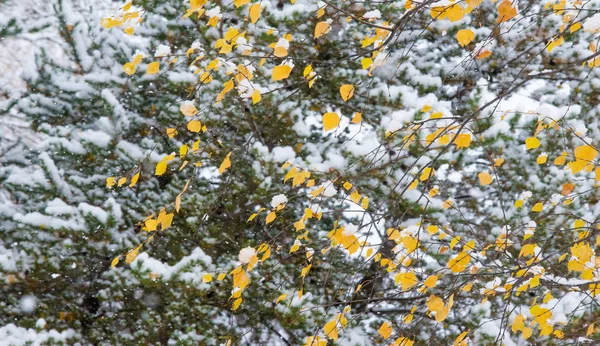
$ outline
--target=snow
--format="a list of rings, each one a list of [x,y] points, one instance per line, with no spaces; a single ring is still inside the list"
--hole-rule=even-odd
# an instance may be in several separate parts
[[[12,346],[27,346],[25,345],[40,346],[46,344],[53,344],[64,343],[66,344],[69,339],[76,337],[75,331],[71,329],[67,329],[63,331],[51,330],[45,330],[38,332],[33,329],[19,327],[12,323],[0,327],[0,343]]]
[[[287,51],[289,48],[289,41],[283,38],[281,38],[277,41],[276,46],[277,47],[281,47],[286,49]]]
[[[112,137],[104,131],[87,130],[82,132],[77,133],[77,137],[92,144],[101,148],[106,148],[112,140]]]
[[[156,49],[154,56],[154,57],[158,58],[166,56],[170,54],[171,54],[171,49],[170,47],[166,45],[160,44]]]
[[[36,328],[40,329],[44,329],[46,327],[47,323],[45,319],[43,318],[41,318],[36,321]]]
[[[26,295],[28,296],[23,296],[20,301],[20,305],[21,309],[22,312],[27,314],[32,313],[34,312],[37,306],[37,299],[36,297],[31,295]]]
[[[239,260],[242,264],[246,264],[250,263],[252,259],[256,254],[256,250],[252,247],[247,247],[240,250],[238,258]]]
[[[271,201],[271,207],[274,208],[278,207],[279,205],[287,203],[288,199],[287,198],[284,194],[280,194],[273,196],[273,197]]]
[[[55,216],[64,215],[71,215],[77,213],[77,209],[69,205],[59,198],[55,198],[47,203],[47,205],[45,209],[45,213],[50,214]]]
[[[595,33],[599,31],[600,29],[600,13],[597,13],[592,16],[584,21],[583,23],[583,27],[585,31]]]
[[[61,173],[56,166],[54,162],[47,152],[42,152],[39,156],[43,162],[45,168],[49,174],[53,182],[56,187],[67,200],[70,200],[72,197],[72,193],[70,187],[68,183],[62,179]]]
[[[380,11],[376,9],[377,10],[373,10],[366,12],[363,16],[363,18],[368,19],[377,19],[381,18],[381,13]]]
[[[167,71],[148,80],[139,67],[135,76],[123,76],[122,60],[147,51],[144,63],[173,54],[182,55],[190,44],[196,50],[192,58],[213,50],[211,43],[233,24],[231,0],[211,8],[199,19],[204,26],[206,17],[225,18],[224,26],[210,27],[199,38],[177,37],[176,41],[155,39],[180,33],[162,13],[174,14],[178,9],[168,4],[149,11],[133,36],[124,35],[121,28],[98,30],[97,3],[80,5],[66,0],[64,22],[72,26],[73,43],[58,36],[59,23],[51,5],[40,3],[39,31],[0,40],[0,97],[8,96],[13,105],[0,99],[0,112],[12,107],[0,117],[0,280],[22,282],[27,269],[53,268],[43,274],[51,281],[71,277],[55,268],[77,271],[89,267],[70,260],[81,246],[98,258],[122,254],[144,241],[147,233],[135,231],[133,225],[173,201],[188,176],[196,178],[183,197],[195,207],[183,211],[183,228],[175,230],[185,244],[173,252],[168,242],[147,243],[131,266],[121,263],[92,284],[84,274],[76,278],[83,285],[103,285],[107,321],[118,320],[124,300],[111,298],[130,292],[150,308],[158,305],[145,285],[148,275],[178,297],[186,286],[213,290],[218,284],[201,282],[203,273],[229,272],[233,267],[251,262],[263,237],[250,224],[230,243],[217,232],[226,232],[212,206],[213,200],[236,203],[214,195],[214,191],[243,190],[246,180],[238,180],[239,169],[221,175],[212,163],[197,168],[190,165],[160,190],[153,172],[154,163],[192,138],[183,130],[174,140],[164,138],[164,127],[186,127],[177,106],[182,98],[192,99],[221,140],[234,133],[219,133],[229,125],[245,137],[213,146],[206,134],[199,138],[211,153],[202,156],[203,163],[211,162],[212,150],[233,150],[249,162],[249,171],[263,195],[248,195],[248,203],[227,211],[243,219],[264,204],[274,209],[293,200],[285,212],[298,218],[307,206],[325,220],[309,219],[303,249],[319,258],[328,241],[324,235],[336,219],[346,234],[354,234],[376,253],[388,226],[400,227],[402,235],[418,236],[422,245],[412,266],[419,276],[430,270],[447,272],[446,260],[456,249],[438,254],[439,247],[456,234],[470,240],[473,231],[482,232],[481,245],[492,244],[496,235],[514,229],[516,245],[523,233],[545,240],[547,230],[558,229],[570,242],[577,237],[560,227],[571,224],[570,215],[592,221],[600,208],[593,198],[575,198],[571,207],[561,204],[567,198],[557,193],[565,182],[577,183],[573,196],[595,188],[593,172],[576,175],[551,163],[558,153],[581,144],[578,136],[594,143],[600,135],[597,122],[599,107],[588,102],[600,85],[599,70],[572,66],[560,81],[534,77],[548,72],[543,51],[520,72],[496,63],[503,61],[522,62],[510,42],[520,42],[526,50],[531,44],[526,35],[558,30],[562,17],[550,14],[541,29],[532,13],[540,13],[543,3],[523,10],[510,33],[501,25],[504,42],[496,43],[489,27],[475,28],[478,38],[490,37],[463,48],[455,44],[454,30],[473,24],[469,14],[460,22],[432,22],[426,36],[416,30],[403,30],[378,53],[371,68],[357,71],[354,65],[312,63],[320,78],[311,91],[305,85],[301,71],[328,39],[340,47],[340,55],[351,54],[357,42],[375,31],[372,27],[361,29],[355,21],[337,21],[325,38],[313,40],[314,21],[301,21],[295,28],[285,28],[291,15],[304,20],[328,4],[307,0],[291,3],[261,2],[264,17],[279,23],[266,43],[286,48],[303,46],[307,57],[286,59],[282,64],[297,65],[289,80],[273,83],[268,72],[283,61],[269,58],[259,67],[254,56],[220,55],[215,80],[195,92],[183,91],[199,79],[194,73],[205,67],[206,57],[190,68],[187,64],[172,64]],[[10,308],[29,315],[0,327],[0,343],[89,343],[74,330],[55,331],[53,314],[36,315],[43,309],[52,309],[45,295],[25,291]],[[463,130],[474,134],[472,148],[440,151],[437,145],[421,158],[414,158],[413,146],[402,143],[417,118],[421,127],[418,140],[442,127],[459,125],[464,115],[495,98],[499,98]],[[452,318],[476,327],[469,336],[477,343],[496,337],[508,346],[526,342],[504,331],[497,299],[472,307],[467,295],[458,296]],[[581,316],[578,305],[592,302],[581,291],[590,280],[581,280],[576,272],[563,277],[541,265],[532,267],[530,272],[543,273],[542,281],[553,281],[556,298],[544,305],[553,309],[553,323],[567,322],[570,313]],[[339,312],[323,308],[316,290],[302,299],[307,329],[322,327],[323,316]],[[212,104],[223,80],[234,78],[239,63],[255,72],[252,80],[238,80],[229,97],[241,97],[240,102]],[[263,32],[270,28],[264,22],[244,26],[248,37],[238,39],[237,53],[263,52]],[[344,329],[342,344],[373,343],[366,335],[380,319],[364,314],[355,318],[362,324]],[[285,185],[271,172],[284,173],[283,161],[311,171],[315,187]],[[591,35],[580,31],[559,49],[562,57],[556,64],[586,56]],[[504,191],[476,185],[478,172],[491,169],[490,159],[505,157],[506,163],[497,169]],[[121,176],[140,164],[143,177],[136,188],[105,188],[106,176]],[[33,55],[43,47],[56,62],[45,67],[50,79],[41,81],[63,91],[54,94],[43,85],[34,86],[44,74],[36,68]],[[421,182],[418,188],[397,196],[426,164],[440,165],[433,182]],[[170,343],[189,341],[212,343],[211,337],[195,327],[168,335]],[[543,148],[526,151],[522,141],[533,134],[537,123],[548,125],[559,119],[560,131],[546,125],[539,134]],[[529,207],[541,199],[556,206],[538,228]],[[336,89],[322,90],[331,82],[357,85],[355,98],[343,104]],[[246,106],[256,118],[264,143],[238,122]],[[205,311],[233,328],[245,324],[244,308],[233,315]],[[342,118],[337,129],[323,133],[322,113],[335,110]],[[385,6],[378,4],[376,9],[362,8],[355,15],[378,24]],[[270,292],[281,288],[263,276],[264,266],[258,265],[251,277]],[[504,273],[492,271],[486,287],[502,291],[502,282],[512,282]],[[437,224],[448,236],[444,241],[425,233],[418,222]],[[284,252],[297,235],[291,229],[272,239]],[[372,202],[366,210],[346,197],[356,189]],[[425,104],[444,114],[445,119],[432,121],[419,111]],[[497,97],[514,80],[531,79],[518,90],[505,97]],[[584,30],[596,32],[600,27],[600,14],[584,20]],[[333,281],[342,262],[328,263],[326,253],[314,266],[330,266]],[[428,207],[427,217],[403,210],[403,204]],[[469,60],[479,49],[490,49],[494,54],[488,59]],[[516,260],[509,253],[493,262],[499,269]],[[483,268],[487,259],[476,252],[471,268]],[[27,19],[24,2],[13,2],[20,19]],[[421,189],[439,186],[440,196],[432,199]],[[284,282],[280,291],[295,295],[295,283]],[[349,123],[355,110],[364,113],[362,124]],[[254,90],[263,92],[263,100],[255,106],[250,99]],[[517,311],[531,305],[525,294],[515,307]],[[556,254],[551,241],[542,247],[546,256]],[[162,84],[178,83],[177,92],[161,90]],[[312,98],[305,99],[289,93],[297,87]],[[451,199],[455,208],[441,211],[442,200]],[[548,157],[547,165],[533,164],[540,153]],[[350,190],[335,188],[348,179],[355,186]],[[513,208],[514,199],[528,199],[522,209]],[[314,199],[307,193],[323,186],[323,194]],[[220,257],[213,257],[213,248],[228,247]],[[332,92],[333,99],[320,100],[322,91]],[[244,307],[253,305],[253,297],[244,295]],[[483,11],[491,10],[495,21],[495,4],[486,4]],[[274,266],[272,278],[280,277],[281,266]],[[198,243],[188,243],[187,232],[193,233]],[[420,339],[428,339],[428,330],[418,330]],[[273,126],[286,126],[281,138]],[[182,28],[192,28],[192,20],[184,20]],[[263,336],[252,330],[248,339]],[[295,36],[289,41],[281,37],[288,33]],[[463,80],[475,88],[466,91]],[[102,234],[101,242],[89,235]],[[528,167],[516,175],[514,168]],[[401,243],[397,259],[404,255]],[[354,257],[365,256],[362,248]]]
[[[13,216],[13,220],[19,222],[30,225],[40,227],[47,227],[53,229],[60,229],[64,228],[74,230],[83,230],[84,226],[74,218],[69,220],[52,217],[36,212],[25,214],[17,213]]]
[[[272,156],[274,161],[280,163],[287,162],[291,162],[295,159],[296,155],[296,154],[292,147],[288,146],[280,147],[282,146],[277,146],[272,149]]]
[[[108,219],[108,214],[101,208],[91,205],[87,203],[81,203],[78,205],[78,209],[84,214],[90,215],[102,223],[106,223]]]

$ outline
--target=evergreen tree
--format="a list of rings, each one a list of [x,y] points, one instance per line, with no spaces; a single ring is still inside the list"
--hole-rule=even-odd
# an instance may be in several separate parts
[[[467,1],[332,2],[292,1],[232,2],[141,0],[121,5],[54,0],[42,23],[19,16],[6,18],[0,33],[4,40],[38,34],[52,43],[36,42],[35,67],[23,71],[24,90],[0,90],[0,114],[5,132],[0,135],[0,279],[4,281],[0,334],[8,343],[194,345],[198,344],[349,345],[391,344],[482,344],[565,343],[595,337],[596,295],[600,292],[595,249],[598,245],[597,149],[597,34],[600,23],[597,2]]]

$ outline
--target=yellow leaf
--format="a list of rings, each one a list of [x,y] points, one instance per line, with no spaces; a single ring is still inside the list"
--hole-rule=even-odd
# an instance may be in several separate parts
[[[175,134],[176,136],[178,132],[177,131],[175,128],[167,128],[166,130],[166,134],[167,134],[169,138],[174,138]]]
[[[598,151],[591,146],[589,145],[583,145],[578,147],[574,149],[575,159],[577,160],[581,160],[589,162],[595,159],[598,154]]]
[[[220,273],[217,278],[218,282],[219,281],[223,280],[226,276],[226,273]]]
[[[191,132],[197,133],[201,131],[202,126],[201,122],[198,120],[191,120],[187,125],[187,129]]]
[[[566,160],[567,154],[566,152],[563,152],[561,155],[555,158],[554,163],[555,165],[560,166],[564,165]]]
[[[425,113],[430,111],[432,108],[433,107],[429,105],[425,105],[421,108],[421,112]]]
[[[166,213],[164,209],[163,209],[159,215],[157,219],[157,223],[161,225],[161,229],[164,230],[169,227],[172,223],[173,217],[174,216],[172,213],[168,214]]]
[[[129,75],[133,75],[135,73],[136,69],[136,65],[130,62],[129,62],[123,65],[123,72]]]
[[[276,215],[277,216],[275,212],[272,211],[267,215],[266,220],[266,224],[268,224],[272,222],[276,219]]]
[[[462,148],[466,148],[470,146],[471,142],[471,136],[468,132],[463,134],[458,134],[454,140],[454,144],[455,144],[457,149]]]
[[[264,262],[270,257],[271,253],[271,249],[268,247],[261,258],[261,262]]]
[[[142,62],[143,56],[143,55],[139,53],[134,56],[132,61],[130,62],[135,65],[136,65]]]
[[[345,102],[352,98],[354,93],[355,88],[354,86],[349,84],[346,84],[340,87],[340,93],[342,98]]]
[[[480,184],[484,186],[487,185],[491,184],[493,180],[492,176],[487,172],[482,172],[478,174],[478,176]]]
[[[547,161],[548,155],[546,153],[542,153],[537,157],[536,162],[538,165],[545,164]]]
[[[148,232],[155,231],[157,228],[158,224],[157,220],[151,219],[149,219],[145,221],[143,230],[147,231]]]
[[[426,167],[423,171],[421,175],[420,176],[419,180],[421,181],[425,181],[429,179],[434,173],[433,169],[430,167]]]
[[[369,203],[369,199],[368,197],[364,197],[361,202],[361,207],[364,209],[368,209]]]
[[[439,228],[438,227],[434,225],[431,225],[427,227],[427,231],[429,235],[432,235],[438,232],[439,230]]]
[[[221,164],[219,168],[219,173],[222,174],[227,169],[231,167],[231,162],[230,160],[231,152],[229,152]]]
[[[358,203],[361,198],[361,195],[357,192],[359,191],[355,191],[350,195],[349,196],[350,200],[354,202],[354,203]]]
[[[340,121],[340,116],[335,112],[328,112],[323,115],[323,121],[324,131],[328,131],[335,128],[339,125]]]
[[[196,107],[194,105],[192,101],[187,101],[183,103],[182,103],[180,107],[180,112],[186,116],[193,116],[198,113],[198,111]]]
[[[456,236],[451,240],[450,245],[450,249],[453,249],[460,240],[461,238],[461,236]]]
[[[159,72],[160,66],[159,62],[153,62],[149,64],[148,64],[147,68],[146,73],[151,75],[155,74]]]
[[[455,339],[454,346],[464,345],[468,345],[463,341],[468,334],[470,332],[466,331],[462,333]]]
[[[166,171],[168,163],[168,161],[164,160],[163,160],[158,163],[157,164],[155,170],[155,175],[159,176],[163,175]]]
[[[127,264],[131,264],[136,258],[139,252],[139,251],[143,245],[143,243],[137,247],[129,252],[126,256],[126,260],[125,258]]]
[[[258,4],[252,4],[249,8],[249,15],[252,23],[254,24],[259,19],[261,11],[261,5],[257,3]]]
[[[125,177],[123,177],[119,179],[117,185],[119,187],[126,183],[127,178]]]
[[[136,185],[138,180],[140,176],[140,172],[138,171],[132,178],[129,186],[130,188],[135,186]]]
[[[488,49],[482,49],[484,50],[480,50],[480,52],[478,52],[477,56],[476,56],[478,60],[481,60],[486,58],[492,55],[492,52]]]
[[[107,187],[111,187],[115,185],[116,180],[115,177],[110,177],[106,178],[106,185]]]
[[[290,249],[289,253],[293,253],[297,251],[300,247],[302,244],[297,238],[294,243]]]
[[[499,167],[504,163],[505,159],[503,158],[498,158],[494,160],[494,165],[495,167]]]
[[[179,152],[180,150],[180,158],[181,158],[185,157],[189,150],[189,148],[187,144],[185,144],[181,146]]]
[[[383,323],[378,330],[379,335],[385,339],[389,338],[391,335],[392,331],[392,327],[390,323],[386,321],[386,322]]]
[[[538,138],[534,137],[528,137],[525,142],[527,150],[538,148],[540,146],[540,142]]]
[[[234,311],[238,309],[242,302],[243,301],[242,298],[237,298],[232,305],[232,310],[234,310]]]
[[[586,337],[587,337],[594,333],[594,323],[593,323],[589,325],[586,332]]]
[[[318,188],[309,192],[312,196],[312,198],[315,198],[321,194],[325,190],[325,186],[322,186]]]
[[[547,46],[547,51],[550,53],[554,48],[559,46],[563,44],[564,43],[564,39],[562,36],[557,39],[550,41]]]
[[[318,38],[324,35],[330,31],[331,27],[329,23],[323,21],[318,23],[317,23],[316,27],[315,25],[314,38]]]
[[[570,33],[573,33],[579,30],[582,26],[581,22],[578,22],[574,24],[570,27]]]
[[[414,179],[416,180],[413,180],[411,184],[409,185],[408,189],[409,191],[415,189],[418,185],[418,180]]]
[[[519,257],[525,256],[529,257],[534,255],[535,254],[536,244],[524,244],[519,253]]]
[[[438,280],[438,276],[437,275],[433,275],[431,276],[430,276],[425,280],[423,284],[427,287],[430,288],[432,288],[436,286]]]
[[[129,35],[133,35],[134,33],[134,27],[128,26],[130,27],[125,28],[124,31],[125,33]]]
[[[426,303],[427,307],[430,311],[438,313],[439,312],[443,309],[445,304],[444,303],[442,299],[434,295],[433,295],[428,298],[428,299]]]
[[[449,260],[447,264],[448,268],[451,269],[452,272],[457,273],[464,271],[469,263],[470,263],[470,255],[464,251],[462,251],[455,257]]]
[[[443,118],[443,113],[438,111],[439,112],[434,112],[430,114],[429,119],[439,119]]]
[[[516,9],[512,7],[512,4],[510,0],[503,0],[498,7],[499,17],[497,21],[499,23],[507,21],[513,18],[517,15],[517,13]]]
[[[413,272],[402,272],[404,273],[399,273],[394,276],[394,281],[395,279],[396,284],[401,284],[402,291],[408,291],[418,283],[418,280],[416,276]]]
[[[452,5],[446,10],[448,19],[452,22],[456,22],[464,17],[465,11],[463,7],[458,5],[459,4],[455,4],[453,5]]]
[[[178,214],[180,209],[181,203],[181,198],[182,194],[178,194],[176,197],[175,204],[175,209],[177,213],[178,211]]]
[[[334,340],[335,342],[338,338],[338,337],[337,319],[334,319],[325,324],[325,325],[323,329],[324,332],[327,337]]]
[[[204,274],[202,277],[202,281],[205,283],[211,282],[213,279],[213,278],[212,274]]]
[[[275,305],[276,305],[287,297],[287,294],[281,294],[275,301]]]
[[[233,2],[236,8],[238,8],[244,5],[249,3],[251,1],[249,0],[234,0]]]
[[[468,29],[462,29],[457,32],[456,37],[457,40],[460,46],[465,46],[474,40],[475,36],[474,32],[472,30]]]
[[[363,58],[361,61],[362,69],[368,69],[372,64],[373,60],[370,58]]]
[[[119,263],[120,257],[121,256],[118,256],[114,258],[111,263],[111,268],[115,268],[118,263]]]
[[[292,67],[287,65],[278,65],[273,68],[272,75],[272,81],[276,81],[287,79],[292,70]]]
[[[362,120],[362,114],[358,112],[355,112],[351,121],[353,124],[357,124],[361,122]]]
[[[253,93],[252,94],[252,104],[255,104],[261,101],[262,98],[261,95],[260,91],[258,89],[254,89]]]
[[[539,202],[537,203],[532,207],[531,211],[534,212],[541,212],[543,209],[543,203]]]

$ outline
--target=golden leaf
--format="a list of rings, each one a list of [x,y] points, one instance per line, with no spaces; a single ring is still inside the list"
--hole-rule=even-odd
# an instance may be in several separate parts
[[[131,179],[130,185],[129,186],[130,188],[135,186],[136,185],[138,180],[139,180],[140,174],[139,170]]]
[[[259,19],[261,11],[261,6],[258,2],[257,4],[252,4],[249,8],[249,15],[252,23],[254,24]]]
[[[463,29],[461,30],[457,31],[456,38],[460,46],[465,46],[474,40],[475,36],[474,32],[472,30],[468,29]]]
[[[354,93],[355,88],[354,86],[349,84],[346,84],[340,87],[340,93],[342,98],[345,102],[352,98]]]
[[[323,115],[323,121],[324,131],[328,131],[335,128],[339,125],[340,121],[340,116],[335,112],[328,112]]]
[[[287,65],[278,65],[273,68],[272,75],[272,81],[276,81],[287,79],[292,70],[292,67]]]
[[[317,23],[316,27],[315,25],[314,38],[318,38],[324,35],[330,31],[331,29],[331,27],[329,23],[323,21],[318,23]]]
[[[392,327],[390,323],[386,321],[386,322],[383,323],[378,330],[379,335],[386,339],[390,337],[392,332]]]
[[[222,174],[227,169],[231,167],[231,163],[230,158],[232,152],[229,152],[221,164],[219,168],[219,173]]]
[[[148,64],[147,68],[146,73],[152,75],[158,73],[160,69],[160,65],[159,62],[153,62],[149,64]]]
[[[190,132],[197,133],[201,131],[202,125],[200,121],[198,120],[192,120],[187,124],[187,128]]]

